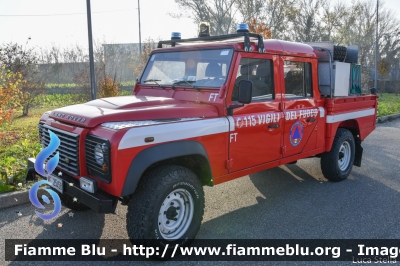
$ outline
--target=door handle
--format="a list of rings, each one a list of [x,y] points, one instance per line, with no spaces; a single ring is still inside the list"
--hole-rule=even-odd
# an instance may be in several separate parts
[[[310,118],[305,121],[307,122],[311,122],[309,123],[314,122],[316,121],[316,118]]]
[[[268,128],[270,129],[274,129],[279,127],[281,125],[277,124],[272,124],[274,125],[269,125]]]

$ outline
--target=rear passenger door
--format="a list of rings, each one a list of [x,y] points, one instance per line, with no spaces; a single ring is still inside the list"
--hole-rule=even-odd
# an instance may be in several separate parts
[[[283,157],[287,157],[312,150],[316,148],[317,136],[317,127],[319,110],[317,106],[313,92],[313,86],[317,85],[316,78],[314,74],[316,69],[316,62],[309,58],[285,57],[281,57],[281,67],[283,90],[282,96],[284,121],[283,153]]]
[[[282,138],[283,118],[283,113],[279,110],[281,98],[277,83],[279,80],[274,69],[278,69],[279,62],[277,56],[262,54],[250,54],[246,53],[236,59],[238,63],[233,71],[236,75],[230,84],[230,87],[232,104],[238,104],[237,99],[238,85],[241,80],[251,80],[253,84],[252,102],[241,107],[233,110],[233,116],[229,119],[234,125],[231,129],[230,135],[229,152],[229,158],[230,162],[229,171],[233,172],[256,166],[265,163],[280,159],[281,155],[280,151]]]

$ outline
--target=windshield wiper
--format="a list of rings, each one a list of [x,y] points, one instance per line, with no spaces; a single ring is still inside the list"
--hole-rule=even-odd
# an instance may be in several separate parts
[[[149,82],[153,82],[157,84],[160,88],[164,89],[164,87],[163,87],[158,83],[157,82],[157,81],[161,81],[162,80],[154,79],[149,79],[142,82],[146,83]]]
[[[183,84],[187,84],[191,86],[194,89],[200,91],[200,88],[196,87],[198,86],[193,86],[189,81],[183,80],[182,80],[172,83],[171,89],[173,90],[176,88],[173,86]],[[192,81],[190,82],[194,83],[197,81]],[[184,89],[185,91],[185,88]]]

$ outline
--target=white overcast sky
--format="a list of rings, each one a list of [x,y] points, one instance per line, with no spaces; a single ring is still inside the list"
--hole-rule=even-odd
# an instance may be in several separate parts
[[[6,42],[17,42],[24,45],[31,36],[27,46],[49,46],[53,43],[61,46],[77,43],[83,45],[88,45],[86,5],[86,0],[0,0],[0,44]],[[91,0],[92,22],[93,39],[117,43],[139,43],[138,11],[138,0]],[[173,0],[140,0],[140,9],[142,41],[149,37],[156,38],[169,39],[172,31],[182,31],[182,37],[195,37],[198,28],[188,19],[175,19],[166,13],[177,9]],[[55,14],[75,14],[73,15],[54,15]],[[31,16],[17,16],[19,15],[33,15]],[[37,15],[49,15],[47,16],[35,16]]]
[[[0,0],[0,44],[7,42],[16,42],[23,45],[42,47],[47,47],[53,44],[61,47],[73,44],[87,45],[88,41],[87,29],[86,0]],[[91,0],[93,39],[113,43],[139,43],[138,10],[138,0]],[[197,33],[197,26],[188,18],[176,19],[171,17],[168,12],[172,13],[178,9],[173,0],[140,0],[142,42],[149,37],[156,39],[169,39],[171,32],[176,31],[181,32],[183,38],[195,37]],[[384,6],[394,11],[400,20],[400,0],[384,0]],[[62,14],[75,14],[73,15],[60,15]],[[31,39],[27,43],[29,36]]]

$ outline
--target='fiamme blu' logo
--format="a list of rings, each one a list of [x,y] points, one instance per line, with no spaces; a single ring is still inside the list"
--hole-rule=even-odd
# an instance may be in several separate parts
[[[50,141],[49,145],[40,152],[37,157],[34,165],[37,173],[44,177],[48,178],[55,169],[58,164],[59,160],[59,154],[58,151],[53,158],[49,159],[47,163],[44,168],[44,164],[47,158],[55,151],[56,151],[60,144],[60,139],[50,130],[48,130],[50,137]],[[61,201],[57,193],[50,189],[44,189],[49,193],[53,199],[54,203],[54,211],[50,214],[45,214],[35,211],[38,216],[44,220],[49,220],[54,218],[58,215],[61,210]],[[37,196],[38,189],[41,185],[46,184],[51,185],[47,180],[42,180],[37,182],[33,185],[29,191],[29,198],[32,204],[36,207],[40,209],[44,209],[45,208],[40,202]],[[47,196],[42,195],[42,200],[47,204],[51,203]]]

